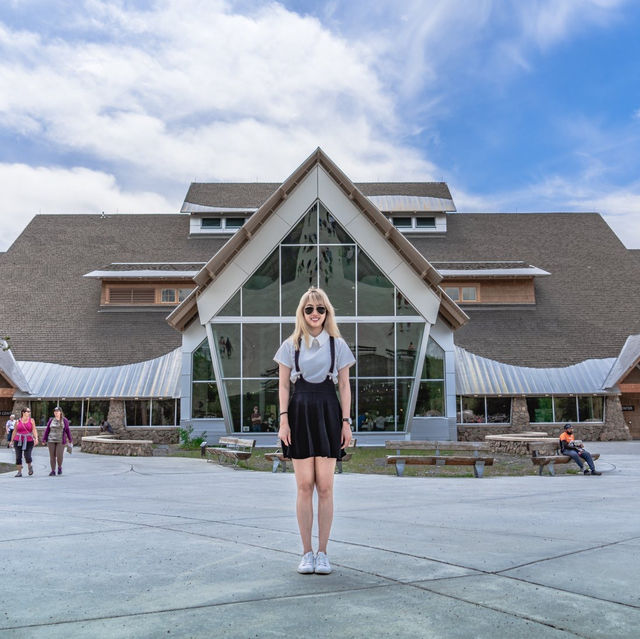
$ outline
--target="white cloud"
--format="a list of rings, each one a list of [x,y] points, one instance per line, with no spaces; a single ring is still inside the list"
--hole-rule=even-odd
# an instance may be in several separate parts
[[[33,167],[22,164],[0,164],[0,182],[3,186],[2,208],[0,212],[0,250],[5,252],[35,214],[57,214],[118,213],[177,213],[182,202],[170,202],[158,194],[146,192],[130,192],[121,190],[113,175],[81,168],[66,169],[60,168]]]

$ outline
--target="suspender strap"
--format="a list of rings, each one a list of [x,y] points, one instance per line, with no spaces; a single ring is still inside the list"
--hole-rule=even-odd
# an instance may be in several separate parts
[[[297,373],[300,373],[299,360],[300,351],[301,345],[301,338],[299,338],[298,341],[298,347],[295,351],[295,357],[294,355],[295,361],[295,369]]]
[[[329,341],[330,341],[331,362],[329,372],[329,377],[333,377],[332,376],[335,366],[335,341],[333,336],[331,336]]]

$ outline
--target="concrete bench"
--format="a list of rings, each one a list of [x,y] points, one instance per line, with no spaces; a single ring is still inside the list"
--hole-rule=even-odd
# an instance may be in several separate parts
[[[243,439],[232,437],[220,437],[217,447],[206,447],[205,450],[208,456],[207,461],[221,463],[231,460],[236,468],[239,461],[249,459],[251,456],[257,440]]]
[[[272,462],[272,472],[276,473],[281,465],[282,467],[282,472],[286,472],[287,468],[287,463],[292,460],[284,455],[280,449],[272,453],[265,454],[265,459]],[[336,467],[336,472],[341,473],[343,472],[342,463],[350,460],[354,452],[350,451],[343,456],[341,460],[337,460]],[[356,448],[357,440],[353,437],[346,450],[352,449]]]
[[[560,454],[559,449],[551,450],[549,446],[546,447],[538,448],[532,448],[531,457],[533,465],[538,467],[538,472],[539,476],[542,476],[544,467],[548,467],[549,473],[551,476],[555,476],[555,464],[565,464],[571,462],[575,463],[573,459],[567,455]],[[600,453],[591,453],[591,456],[594,461],[600,458]]]
[[[397,476],[402,476],[406,465],[428,465],[443,466],[447,465],[468,466],[473,466],[475,478],[483,477],[484,467],[493,465],[494,457],[480,456],[479,452],[491,450],[488,442],[429,441],[395,440],[397,441],[386,441],[384,446],[388,449],[396,449],[396,455],[386,455],[386,464],[395,466]],[[401,450],[435,450],[435,455],[413,455],[401,454]],[[441,455],[441,450],[454,452],[463,451],[472,451],[474,456]]]

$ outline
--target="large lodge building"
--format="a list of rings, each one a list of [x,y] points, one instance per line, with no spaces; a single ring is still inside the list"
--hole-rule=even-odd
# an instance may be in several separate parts
[[[335,306],[341,331],[357,358],[352,374],[354,428],[363,443],[381,442],[393,436],[414,439],[482,439],[486,434],[534,429],[557,433],[564,422],[573,422],[584,439],[640,439],[640,251],[627,250],[597,213],[458,214],[446,183],[353,183],[319,148],[282,183],[193,183],[178,215],[37,215],[6,253],[0,255],[0,333],[10,336],[11,350],[0,351],[0,414],[4,416],[28,403],[40,425],[59,402],[74,425],[89,429],[105,417],[128,430],[144,430],[159,442],[179,426],[206,433],[209,440],[230,432],[249,432],[264,445],[275,443],[277,404],[277,367],[272,358],[279,344],[292,331],[296,304],[310,284],[325,288]],[[251,424],[250,413],[257,404],[263,424]]]

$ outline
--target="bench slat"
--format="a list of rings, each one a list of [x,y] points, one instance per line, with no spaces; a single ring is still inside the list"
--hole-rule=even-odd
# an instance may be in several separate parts
[[[391,455],[386,457],[388,465],[397,463],[397,461],[403,461],[409,465],[474,465],[478,462],[483,462],[487,465],[493,465],[494,461],[494,457],[448,456],[422,456],[400,455]]]
[[[392,440],[385,442],[385,448],[389,449],[406,450],[440,450],[463,451],[490,451],[490,446],[489,442],[472,442],[450,441]]]

